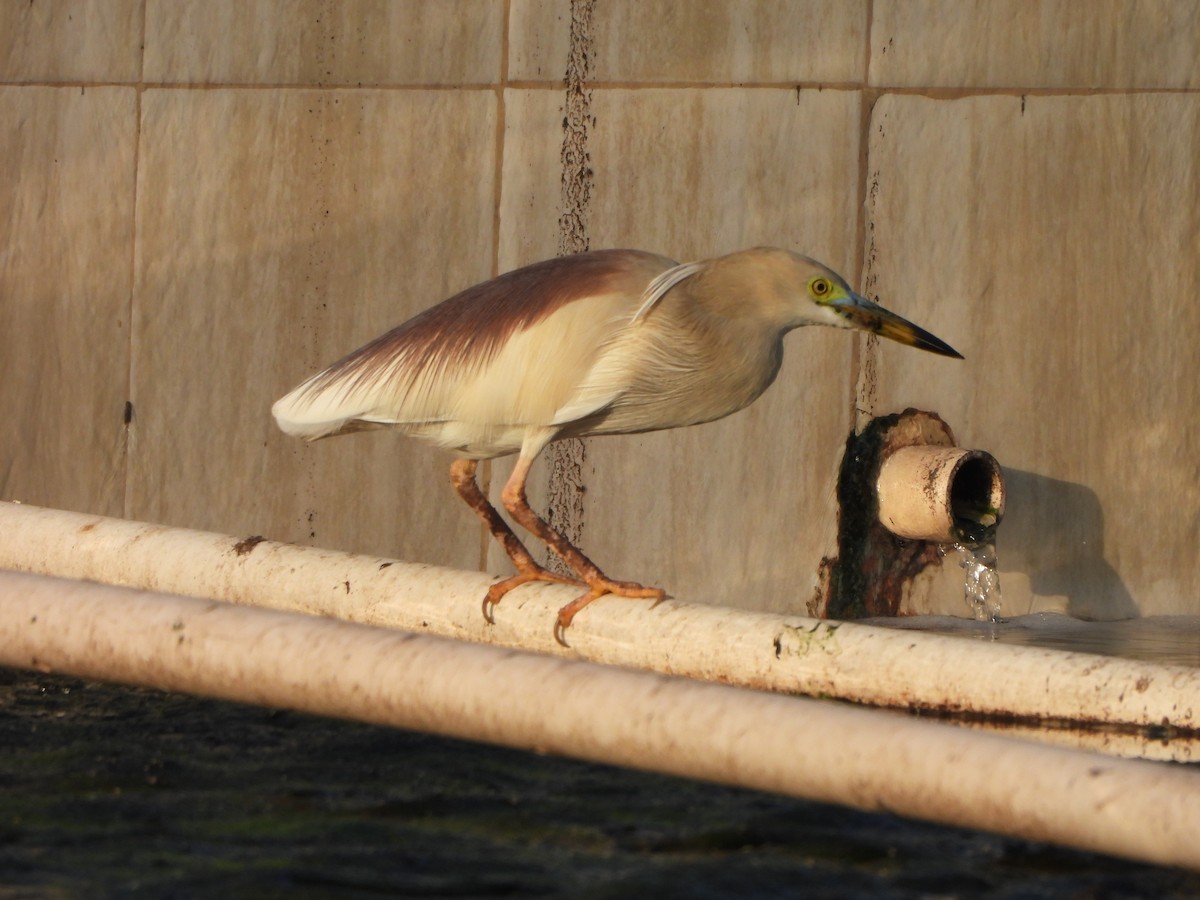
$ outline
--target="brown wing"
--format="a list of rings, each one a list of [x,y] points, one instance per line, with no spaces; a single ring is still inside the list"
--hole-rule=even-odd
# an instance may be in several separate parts
[[[273,411],[283,431],[312,439],[375,424],[421,425],[452,420],[460,404],[459,389],[484,373],[515,335],[528,331],[568,305],[591,298],[629,295],[630,316],[636,309],[644,286],[658,273],[674,264],[670,259],[635,250],[602,250],[548,260],[519,269],[465,290],[359,348],[305,382],[275,404]]]

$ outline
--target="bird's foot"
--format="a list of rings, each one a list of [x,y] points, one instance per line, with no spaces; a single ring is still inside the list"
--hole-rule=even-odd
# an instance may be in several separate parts
[[[489,624],[495,625],[494,608],[507,593],[524,584],[534,581],[541,581],[579,586],[586,586],[585,582],[573,577],[559,575],[539,566],[533,565],[511,577],[492,584],[489,589],[482,603],[483,616]]]
[[[609,594],[632,599],[653,599],[656,605],[668,598],[664,589],[646,587],[634,582],[616,581],[601,576],[588,581],[589,591],[559,610],[554,629],[555,640],[564,647],[570,646],[565,639],[565,631],[571,624],[576,614],[592,602],[605,594]]]

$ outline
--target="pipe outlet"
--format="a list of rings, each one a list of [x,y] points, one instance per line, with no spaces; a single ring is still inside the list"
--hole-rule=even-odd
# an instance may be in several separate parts
[[[1004,513],[1005,490],[1001,469],[996,460],[987,452],[950,446],[917,445],[898,448],[882,461],[877,482],[880,522],[897,537],[914,540],[976,544],[990,539]]]

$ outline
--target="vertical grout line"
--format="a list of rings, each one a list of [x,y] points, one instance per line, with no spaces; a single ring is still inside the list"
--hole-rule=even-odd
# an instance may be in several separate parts
[[[588,151],[588,138],[593,122],[591,112],[591,92],[588,87],[592,58],[592,19],[595,0],[570,0],[569,48],[564,82],[565,96],[561,158],[561,213],[559,219],[558,255],[564,256],[589,250],[588,216],[593,178]],[[586,442],[577,438],[552,442],[545,454],[549,468],[548,501],[548,523],[576,547],[581,543],[584,527],[584,498],[586,490],[583,473],[586,460]],[[565,575],[571,572],[552,554],[547,566]]]
[[[867,203],[868,199],[870,126],[876,93],[870,82],[874,0],[867,0],[864,28],[864,55],[861,81],[858,138],[858,167],[856,188],[854,270],[858,273],[859,290],[867,296],[871,286],[867,282],[870,262],[868,253],[869,229]],[[860,414],[868,404],[862,393],[864,382],[874,379],[873,336],[864,337],[861,333],[852,341],[848,391],[849,419],[853,431],[858,432]]]
[[[508,86],[511,18],[511,0],[503,0],[502,9],[503,23],[501,37],[500,73],[495,91],[496,102],[495,158],[494,173],[491,276],[500,275],[500,240],[502,223],[501,216],[502,209],[504,158],[506,131],[506,95]],[[493,544],[492,536],[487,528],[480,524],[480,546],[479,569],[484,572],[488,571],[488,557]],[[491,460],[483,460],[479,470],[480,489],[485,497],[490,497],[493,469]]]
[[[493,203],[493,237],[491,275],[494,277],[500,274],[500,251],[501,217],[503,189],[503,173],[506,119],[506,96],[508,88],[511,16],[511,0],[503,0],[502,8],[503,24],[501,35],[501,49],[499,79],[495,91],[497,108],[496,139]]]
[[[129,257],[130,265],[130,279],[128,300],[126,308],[126,326],[128,330],[125,402],[123,414],[124,427],[123,442],[124,469],[122,499],[122,518],[133,518],[132,475],[132,456],[136,449],[136,412],[133,401],[135,369],[134,320],[138,270],[138,205],[141,156],[143,94],[145,87],[145,60],[147,4],[142,2],[139,26],[139,56],[138,78],[135,86],[134,133],[134,141],[132,165],[131,224]]]

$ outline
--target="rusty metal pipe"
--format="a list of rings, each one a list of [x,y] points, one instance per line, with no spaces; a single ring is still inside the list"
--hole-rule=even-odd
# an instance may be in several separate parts
[[[985,451],[942,446],[917,445],[899,448],[883,459],[877,482],[880,521],[889,531],[902,538],[943,543],[976,541],[996,527],[1003,515],[1005,500],[1005,489],[1000,465]]]

